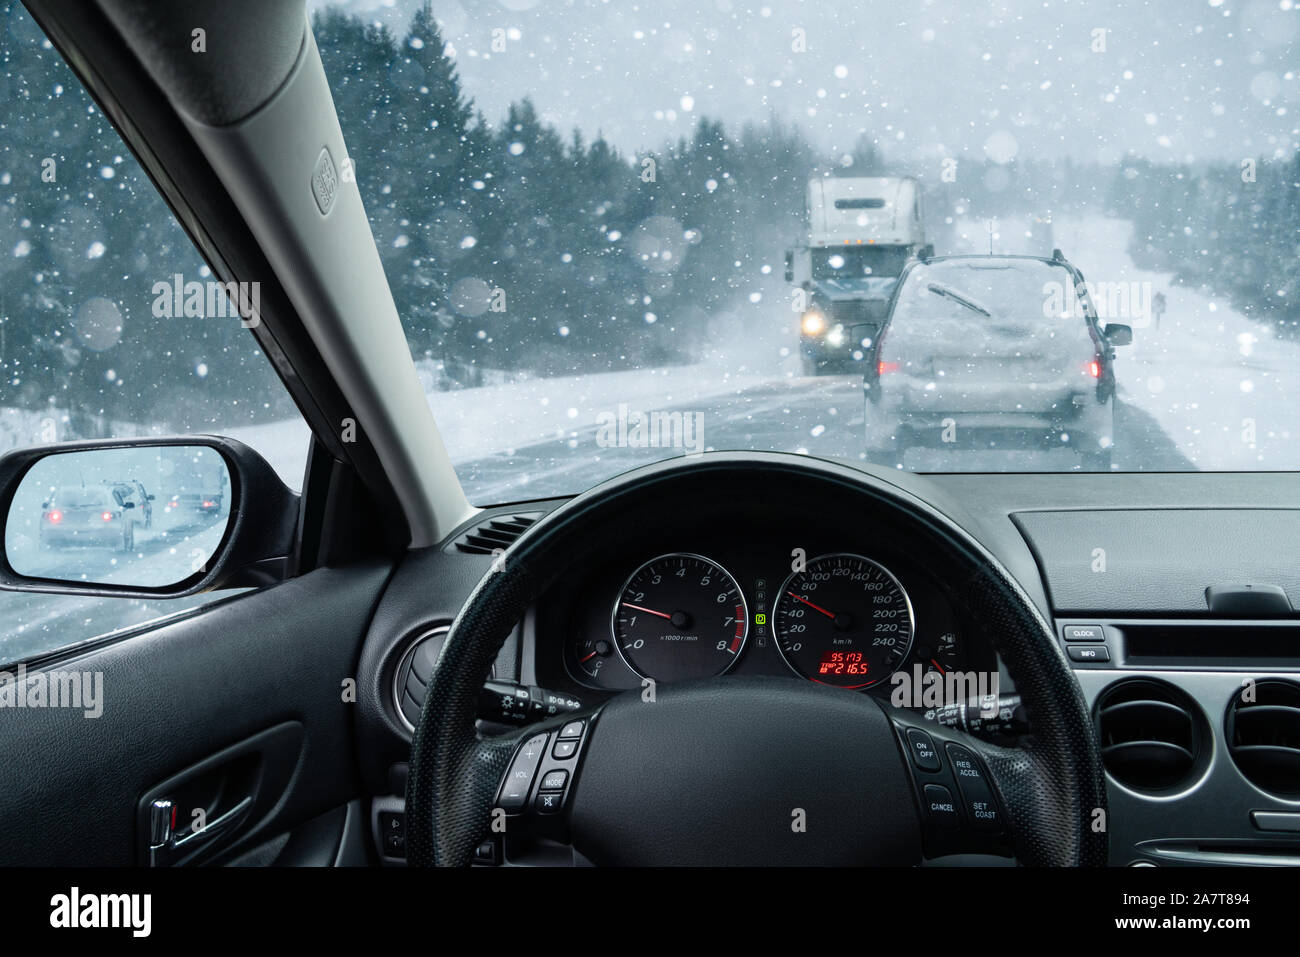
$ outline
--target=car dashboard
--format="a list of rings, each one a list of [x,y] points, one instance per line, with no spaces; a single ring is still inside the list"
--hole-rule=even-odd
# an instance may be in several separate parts
[[[1300,566],[1292,545],[1300,536],[1300,490],[1287,474],[895,475],[891,480],[952,516],[993,554],[1039,610],[1091,711],[1106,767],[1110,858],[1112,865],[1300,864],[1300,612]],[[954,570],[872,514],[848,514],[774,494],[771,498],[664,504],[655,521],[618,522],[559,569],[496,659],[490,678],[546,689],[556,701],[594,705],[621,693],[653,694],[664,682],[765,674],[836,685],[847,693],[891,697],[900,676],[985,675],[988,685],[956,689],[936,680],[932,697],[901,702],[927,718],[987,737],[1023,733],[1027,720],[984,624],[963,611]],[[359,666],[358,748],[377,842],[385,840],[379,822],[401,812],[409,744],[419,702],[403,702],[403,676],[420,653],[430,668],[448,626],[511,541],[566,499],[486,509],[436,547],[411,554],[396,571],[375,615]],[[981,694],[997,696],[1000,719],[981,729],[970,702]],[[382,855],[389,864],[401,864],[401,849],[393,845]]]

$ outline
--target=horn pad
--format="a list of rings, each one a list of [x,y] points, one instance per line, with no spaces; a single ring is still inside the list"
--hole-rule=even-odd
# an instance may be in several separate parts
[[[574,847],[594,863],[612,865],[915,865],[922,859],[920,827],[905,759],[883,705],[867,695],[793,679],[754,676],[718,678],[659,687],[652,703],[633,690],[609,701],[593,725],[571,801],[571,832]]]

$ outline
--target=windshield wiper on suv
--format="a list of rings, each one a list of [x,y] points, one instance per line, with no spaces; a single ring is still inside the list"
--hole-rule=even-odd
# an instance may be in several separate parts
[[[951,300],[968,309],[987,318],[991,318],[992,314],[989,310],[973,300],[946,286],[931,282],[926,287],[929,292]]]

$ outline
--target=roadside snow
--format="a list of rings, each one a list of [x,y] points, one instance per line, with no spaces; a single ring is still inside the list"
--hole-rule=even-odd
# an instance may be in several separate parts
[[[1247,470],[1294,469],[1300,466],[1293,437],[1297,430],[1296,402],[1300,399],[1300,343],[1277,338],[1269,329],[1234,310],[1226,299],[1198,289],[1175,285],[1169,275],[1139,270],[1127,253],[1133,225],[1128,221],[1091,216],[1054,223],[1055,240],[1068,259],[1079,267],[1088,283],[1150,283],[1150,296],[1163,292],[1168,305],[1158,329],[1150,316],[1115,317],[1134,327],[1134,345],[1117,349],[1116,373],[1123,400],[1149,413],[1186,456],[1201,470]]]

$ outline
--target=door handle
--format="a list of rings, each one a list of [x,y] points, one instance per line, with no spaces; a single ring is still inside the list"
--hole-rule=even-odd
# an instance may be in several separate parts
[[[193,848],[232,829],[246,815],[253,805],[253,796],[246,796],[232,807],[198,829],[182,835],[177,834],[175,826],[176,807],[170,799],[159,799],[152,802],[150,809],[150,837],[149,856],[150,866],[168,866]]]

